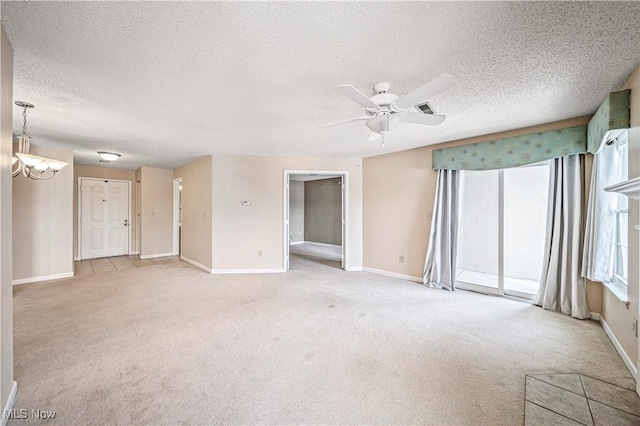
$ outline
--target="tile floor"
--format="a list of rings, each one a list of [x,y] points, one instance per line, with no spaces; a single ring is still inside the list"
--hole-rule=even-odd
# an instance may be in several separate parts
[[[580,374],[551,374],[547,375],[526,376],[525,426],[560,425],[584,425],[595,426],[614,425],[618,426],[631,425],[640,425],[640,398],[635,391],[623,388]]]
[[[114,271],[154,265],[155,264],[163,264],[176,262],[180,262],[179,256],[164,257],[140,260],[138,256],[118,256],[116,257],[100,258],[96,259],[75,261],[75,276],[84,276]]]

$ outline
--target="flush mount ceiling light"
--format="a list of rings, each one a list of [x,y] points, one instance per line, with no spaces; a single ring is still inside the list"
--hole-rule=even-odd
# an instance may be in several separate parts
[[[116,161],[121,155],[121,154],[110,152],[100,151],[98,152],[97,152],[100,158],[100,162],[103,162],[108,163],[114,161]]]
[[[65,167],[68,163],[35,155],[29,154],[30,144],[31,137],[27,133],[27,109],[35,106],[27,102],[17,101],[14,103],[23,109],[23,126],[22,133],[18,138],[18,151],[12,159],[12,166],[17,166],[15,170],[12,170],[12,176],[16,178],[21,172],[23,176],[28,177],[34,180],[46,180],[51,178],[61,169]]]

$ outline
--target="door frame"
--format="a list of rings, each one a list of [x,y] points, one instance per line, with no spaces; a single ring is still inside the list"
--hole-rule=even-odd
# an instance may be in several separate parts
[[[77,198],[78,202],[77,209],[78,207],[77,215],[78,221],[77,225],[78,251],[78,259],[81,260],[86,259],[82,254],[82,184],[83,180],[99,181],[104,182],[121,182],[127,184],[128,196],[128,205],[127,218],[129,226],[128,227],[128,235],[127,254],[131,256],[131,235],[132,231],[131,210],[131,201],[132,196],[131,191],[131,181],[127,180],[105,178],[83,177],[78,177],[78,191]]]
[[[182,251],[182,240],[180,237],[180,233],[181,221],[178,220],[179,215],[179,211],[181,208],[181,194],[180,194],[182,183],[182,177],[173,179],[173,244],[172,249],[174,255],[179,255]]]
[[[311,170],[285,169],[283,172],[283,272],[289,271],[289,183],[291,175],[307,175],[311,174],[320,175],[342,177],[342,259],[341,266],[344,271],[348,270],[348,249],[349,239],[348,235],[349,231],[349,171]]]

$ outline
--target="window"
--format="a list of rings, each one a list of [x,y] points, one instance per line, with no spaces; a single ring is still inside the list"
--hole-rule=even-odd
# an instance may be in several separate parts
[[[628,250],[629,246],[628,235],[629,237],[628,228],[629,217],[628,210],[628,198],[621,194],[616,194],[617,200],[617,208],[614,210],[615,214],[615,231],[612,257],[613,261],[611,277],[613,281],[626,286],[628,281]],[[621,156],[621,167],[619,171],[618,179],[619,183],[628,179],[628,147],[627,138],[622,139],[616,139],[616,144]]]
[[[549,176],[549,162],[542,162],[521,167],[496,170],[462,172],[462,189],[461,216],[458,239],[458,256],[456,281],[459,288],[487,293],[532,299],[538,291],[544,256]]]

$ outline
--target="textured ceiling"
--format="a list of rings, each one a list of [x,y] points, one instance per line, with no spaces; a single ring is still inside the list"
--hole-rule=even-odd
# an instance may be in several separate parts
[[[73,149],[79,163],[98,165],[96,150],[109,150],[124,154],[114,166],[133,168],[143,165],[173,168],[207,154],[339,156],[365,157],[499,131],[592,114],[609,91],[617,90],[640,60],[640,4],[632,2],[472,2],[369,3],[193,2],[1,2],[2,22],[15,50],[15,98],[36,104],[28,119],[34,145],[49,144]],[[390,81],[392,93],[403,95],[444,71],[458,78],[456,87],[431,99],[431,105],[448,119],[438,127],[402,124],[387,136],[385,148],[378,142],[367,142],[368,131],[362,121],[319,130],[320,125],[363,115],[360,107],[333,90],[339,84],[353,84],[368,95],[377,81]],[[16,107],[14,129],[20,130],[20,113]]]

